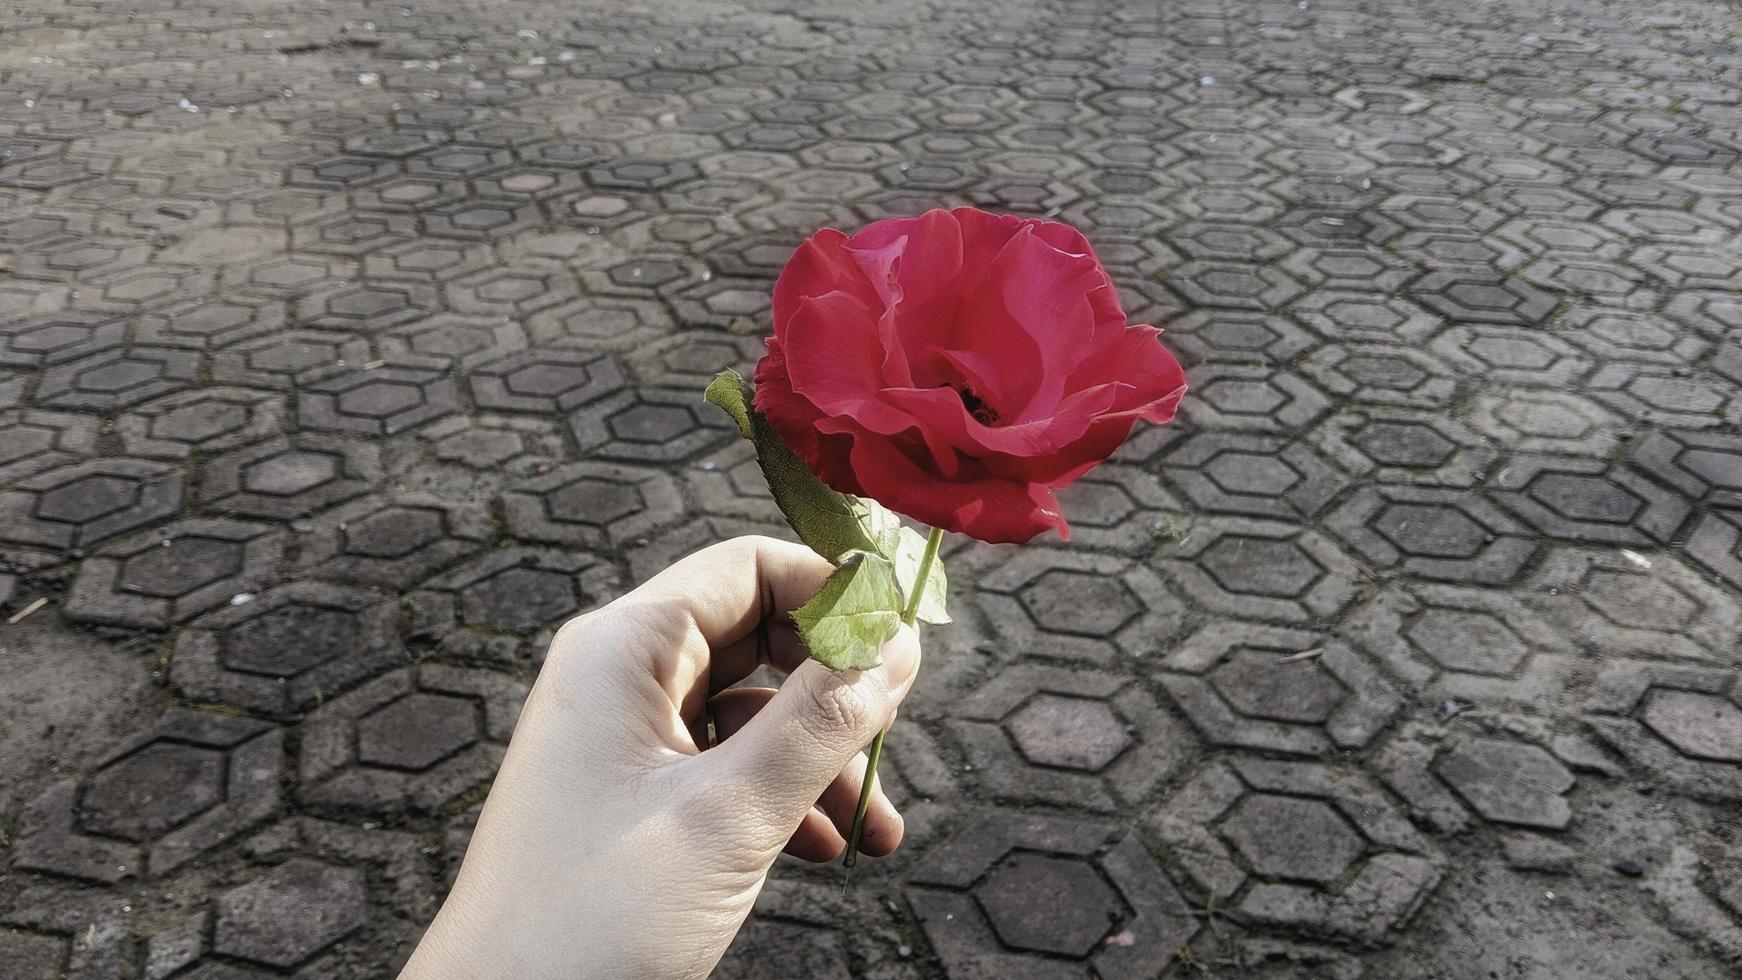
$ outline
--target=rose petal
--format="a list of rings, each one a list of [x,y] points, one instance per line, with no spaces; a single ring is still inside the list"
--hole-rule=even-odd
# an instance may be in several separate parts
[[[1093,335],[1094,315],[1085,295],[1100,283],[1102,275],[1089,258],[1068,255],[1045,243],[1025,226],[1002,248],[979,291],[970,298],[956,322],[951,347],[989,354],[997,362],[1001,400],[1012,409],[1011,420],[1027,420],[1047,415],[1064,395],[1066,377],[1092,349],[1085,346]]]
[[[959,207],[950,212],[959,225],[962,242],[962,269],[956,291],[962,296],[971,296],[976,292],[998,254],[1014,235],[1024,227],[1035,223],[1034,219],[1023,219],[1013,215],[999,215],[968,207]]]
[[[1136,412],[1140,417],[1152,422],[1165,423],[1171,419],[1186,387],[1185,375],[1176,357],[1159,342],[1160,329],[1149,325],[1136,325],[1126,329],[1117,343],[1101,351],[1078,367],[1067,384],[1073,387],[1091,385],[1115,377],[1131,386],[1113,407],[1116,412]]]
[[[1080,438],[1056,452],[1044,456],[1024,457],[1002,456],[984,460],[988,472],[1007,479],[1027,481],[1057,489],[1068,485],[1104,461],[1126,439],[1138,416],[1132,413],[1116,415],[1104,415],[1097,418]]]
[[[792,315],[785,336],[780,338],[793,391],[811,401],[824,415],[849,415],[871,424],[873,420],[861,417],[862,412],[876,413],[880,404],[877,394],[886,383],[880,371],[885,354],[877,321],[861,303],[843,291],[805,299]],[[895,432],[912,423],[904,419],[875,426],[880,431]]]
[[[1007,455],[1021,457],[1044,455],[1059,451],[1084,434],[1096,418],[1112,406],[1118,395],[1119,385],[1109,384],[1072,395],[1063,402],[1055,414],[1024,423],[988,426],[973,417],[956,391],[944,388],[924,389],[888,389],[883,394],[883,398],[916,419],[924,431],[939,433],[957,450],[975,458],[993,455]]]
[[[941,482],[885,441],[874,438],[855,439],[850,457],[853,470],[863,478],[865,493],[891,509],[925,523],[994,543],[1022,543],[1049,529],[1056,529],[1062,539],[1068,540],[1069,528],[1049,488],[984,475]]]
[[[934,209],[918,217],[876,222],[847,240],[843,247],[858,262],[866,277],[891,306],[898,300],[917,305],[927,304],[941,295],[954,296],[963,261],[961,228],[949,211]]]
[[[774,288],[772,310],[776,337],[781,335],[804,299],[840,291],[853,296],[869,309],[881,309],[874,290],[852,255],[842,247],[847,237],[835,229],[823,229],[801,243],[783,268]]]

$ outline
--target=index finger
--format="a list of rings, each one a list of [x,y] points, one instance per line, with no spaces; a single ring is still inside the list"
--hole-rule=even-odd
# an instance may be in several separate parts
[[[804,546],[764,536],[746,536],[715,544],[687,556],[601,610],[601,617],[635,626],[639,635],[651,640],[647,649],[632,649],[631,654],[644,657],[675,705],[682,705],[699,686],[705,696],[712,654],[751,634],[764,618],[793,610],[814,596],[834,569],[832,564]]]

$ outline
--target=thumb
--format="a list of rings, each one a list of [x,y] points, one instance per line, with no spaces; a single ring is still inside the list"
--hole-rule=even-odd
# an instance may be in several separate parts
[[[904,625],[881,649],[882,664],[868,670],[836,672],[811,659],[792,672],[774,697],[741,730],[708,754],[720,756],[724,777],[734,783],[756,815],[783,832],[778,838],[783,842],[833,780],[894,717],[895,710],[910,688],[920,661],[919,637],[912,627]]]

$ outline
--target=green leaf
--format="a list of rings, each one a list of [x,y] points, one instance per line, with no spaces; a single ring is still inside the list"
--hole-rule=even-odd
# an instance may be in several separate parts
[[[733,419],[742,435],[748,439],[753,438],[748,406],[743,387],[743,378],[734,371],[729,369],[720,372],[704,391],[704,399],[725,411]]]
[[[866,550],[888,557],[894,555],[901,527],[899,519],[878,504],[835,491],[819,480],[779,437],[761,414],[754,410],[741,376],[725,370],[707,387],[704,397],[733,417],[741,432],[755,443],[759,463],[777,506],[804,543],[833,563],[850,550]]]
[[[882,552],[868,530],[868,512],[864,502],[831,489],[813,474],[803,462],[774,432],[759,412],[750,416],[759,463],[776,504],[801,540],[826,559],[838,563],[844,554],[854,550]]]
[[[881,646],[896,634],[900,624],[901,599],[892,562],[880,555],[862,551],[849,552],[816,596],[791,614],[812,658],[837,671],[872,668],[879,664]]]
[[[935,556],[923,587],[916,619],[935,626],[952,622],[947,610],[948,583],[941,554]],[[899,540],[893,559],[898,586],[904,598],[909,595],[926,547],[926,538],[910,527],[902,526],[899,530]]]
[[[854,551],[874,553],[894,565],[902,597],[914,580],[924,548],[924,537],[902,523],[899,517],[873,500],[841,493],[825,485],[780,438],[761,413],[755,411],[741,376],[730,370],[721,372],[705,390],[705,399],[730,414],[744,435],[755,444],[758,460],[776,505],[803,543],[826,559],[837,564]],[[918,612],[918,619],[934,625],[951,622],[946,610],[947,580],[939,560],[930,571]]]

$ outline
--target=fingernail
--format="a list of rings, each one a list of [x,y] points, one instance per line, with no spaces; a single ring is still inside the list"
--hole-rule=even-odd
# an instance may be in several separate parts
[[[885,643],[881,650],[881,668],[884,672],[891,688],[899,688],[911,678],[917,668],[920,658],[920,650],[917,632],[910,626],[903,624],[894,637]]]

